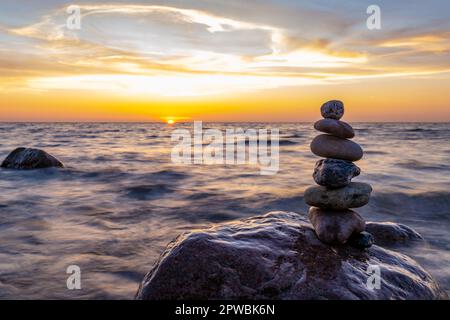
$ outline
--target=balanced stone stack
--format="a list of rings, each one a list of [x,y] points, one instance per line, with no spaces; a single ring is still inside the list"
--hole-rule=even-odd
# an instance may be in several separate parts
[[[358,247],[369,247],[372,243],[370,234],[364,232],[365,228],[365,222],[359,214],[350,209],[364,206],[368,203],[372,189],[369,184],[350,181],[362,172],[353,162],[360,160],[363,156],[363,150],[358,144],[350,140],[355,136],[353,128],[348,124],[340,120],[344,114],[344,106],[341,101],[333,100],[322,105],[321,112],[324,119],[317,121],[314,125],[315,130],[325,133],[314,138],[311,144],[311,150],[315,155],[325,158],[320,160],[316,163],[313,177],[318,186],[313,186],[307,189],[304,196],[305,202],[310,205],[309,216],[311,222],[319,239],[323,242],[330,244],[341,244],[349,242]]]

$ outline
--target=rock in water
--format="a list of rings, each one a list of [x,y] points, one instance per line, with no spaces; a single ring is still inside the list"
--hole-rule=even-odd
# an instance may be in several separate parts
[[[342,101],[336,100],[332,100],[325,103],[321,106],[321,113],[324,118],[328,119],[332,119],[339,120],[344,114],[344,105]]]
[[[29,148],[17,148],[8,155],[1,165],[2,168],[15,169],[36,169],[53,167],[57,167],[61,168],[64,166],[61,162],[51,155],[42,150]]]
[[[304,199],[307,204],[314,207],[336,210],[344,210],[350,208],[357,208],[366,205],[369,201],[372,188],[369,184],[357,182],[352,182],[345,187],[336,189],[331,189],[321,186],[312,186],[305,190]]]
[[[370,247],[374,244],[374,239],[372,235],[370,233],[363,231],[363,232],[355,234],[354,234],[348,239],[348,243],[349,245],[359,249],[366,249]]]
[[[316,183],[322,186],[333,188],[338,188],[346,186],[351,182],[351,179],[359,175],[361,171],[359,167],[348,161],[328,158],[329,159],[322,159],[317,162],[314,170],[313,177]]]
[[[350,140],[340,138],[326,134],[322,134],[314,138],[311,144],[311,150],[315,155],[326,158],[332,158],[345,160],[352,161],[356,161],[360,160],[363,156],[363,151],[361,147],[356,143]]]
[[[355,135],[353,128],[345,122],[337,120],[331,119],[323,119],[318,121],[314,125],[315,129],[321,132],[327,133],[334,136],[346,139],[352,139]]]
[[[369,222],[366,227],[367,231],[372,234],[377,244],[385,246],[395,246],[408,244],[412,244],[424,241],[423,237],[417,232],[413,229],[405,225],[389,222]]]
[[[349,239],[352,234],[361,233],[365,228],[365,222],[359,214],[351,210],[339,211],[331,211],[313,207],[309,208],[309,218],[314,228],[319,239],[325,243],[330,244],[343,244]]]
[[[319,241],[311,226],[304,215],[282,212],[275,212],[262,216],[216,225],[209,229],[197,230],[180,236],[172,242],[143,280],[135,298],[152,300],[157,299],[190,299],[379,299],[446,299],[447,295],[424,269],[407,256],[381,248],[375,245],[366,250],[358,250],[348,246],[331,247]],[[367,271],[370,265],[378,265],[382,271],[381,288],[376,291],[365,286],[370,275]]]

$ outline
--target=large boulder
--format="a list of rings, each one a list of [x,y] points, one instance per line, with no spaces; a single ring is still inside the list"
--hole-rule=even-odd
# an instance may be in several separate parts
[[[136,295],[136,299],[327,299],[444,299],[449,298],[428,273],[413,260],[404,255],[384,249],[376,245],[363,251],[347,245],[335,246],[326,245],[317,238],[305,215],[282,212],[274,212],[261,216],[217,225],[207,229],[194,231],[180,236],[169,245],[167,249],[144,279]],[[374,266],[379,266],[381,286],[378,290],[367,284],[373,284],[370,270],[374,270]]]
[[[51,155],[42,150],[30,148],[17,148],[8,155],[1,165],[2,168],[15,169],[39,169],[43,168],[56,167],[60,168],[64,166],[60,161]]]

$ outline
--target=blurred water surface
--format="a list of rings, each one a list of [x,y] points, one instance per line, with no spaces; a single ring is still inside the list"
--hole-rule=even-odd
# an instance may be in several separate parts
[[[170,138],[173,128],[193,129],[190,123],[167,126],[163,124],[73,123],[2,123],[0,127],[0,159],[19,146],[42,148],[65,162],[66,168],[26,171],[0,170],[0,298],[51,299],[59,298],[114,299],[132,299],[140,281],[170,241],[182,232],[210,224],[277,210],[308,212],[302,196],[305,188],[314,183],[311,175],[317,158],[309,152],[309,143],[316,134],[311,124],[299,123],[272,124],[258,123],[206,123],[204,127],[224,130],[228,128],[279,128],[281,133],[280,146],[280,170],[275,176],[261,176],[258,166],[192,165],[171,164],[170,154],[173,143]],[[365,150],[365,158],[358,162],[363,174],[354,180],[373,184],[374,192],[370,204],[358,211],[368,220],[401,222],[416,228],[429,241],[425,247],[405,250],[437,278],[446,291],[450,289],[450,124],[412,123],[355,123],[356,140]],[[82,272],[82,290],[67,291],[65,269],[70,265],[80,265]]]

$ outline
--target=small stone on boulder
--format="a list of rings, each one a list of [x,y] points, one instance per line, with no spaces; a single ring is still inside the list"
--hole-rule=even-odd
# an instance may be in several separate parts
[[[309,210],[309,218],[319,239],[323,242],[329,244],[343,244],[355,233],[361,233],[365,228],[365,221],[359,214],[351,210],[339,211],[334,211],[312,207]]]
[[[353,161],[351,162],[360,160],[363,156],[363,151],[361,147],[356,143],[350,140],[340,138],[330,135],[326,134],[322,134],[314,138],[310,146],[313,153],[318,156],[326,158],[332,158]]]
[[[331,189],[321,186],[311,186],[305,190],[304,197],[305,202],[310,206],[335,210],[344,210],[350,208],[358,208],[366,205],[369,201],[372,188],[369,184],[357,182],[352,182],[345,187],[336,189]]]
[[[13,169],[39,169],[44,168],[55,167],[62,168],[63,164],[57,159],[51,155],[42,150],[29,148],[17,148],[8,155],[1,165],[2,168]]]
[[[349,245],[358,249],[365,249],[369,248],[374,244],[374,240],[372,235],[369,233],[365,231],[362,232],[353,234],[349,239],[348,242]]]
[[[336,100],[332,100],[325,103],[321,106],[321,113],[324,118],[328,119],[332,119],[339,120],[344,114],[344,105],[342,101]]]
[[[316,183],[322,186],[333,188],[338,188],[347,186],[351,181],[351,179],[359,175],[361,171],[359,167],[348,161],[328,158],[329,159],[322,159],[317,162],[314,170],[313,177]]]
[[[416,244],[424,241],[423,237],[419,233],[413,229],[405,225],[391,222],[367,222],[366,230],[372,234],[375,240],[378,245],[389,246],[395,246],[409,244]]]
[[[318,121],[314,124],[314,128],[317,130],[340,138],[349,139],[353,138],[355,135],[353,128],[345,122],[337,120],[331,119],[323,119]]]

